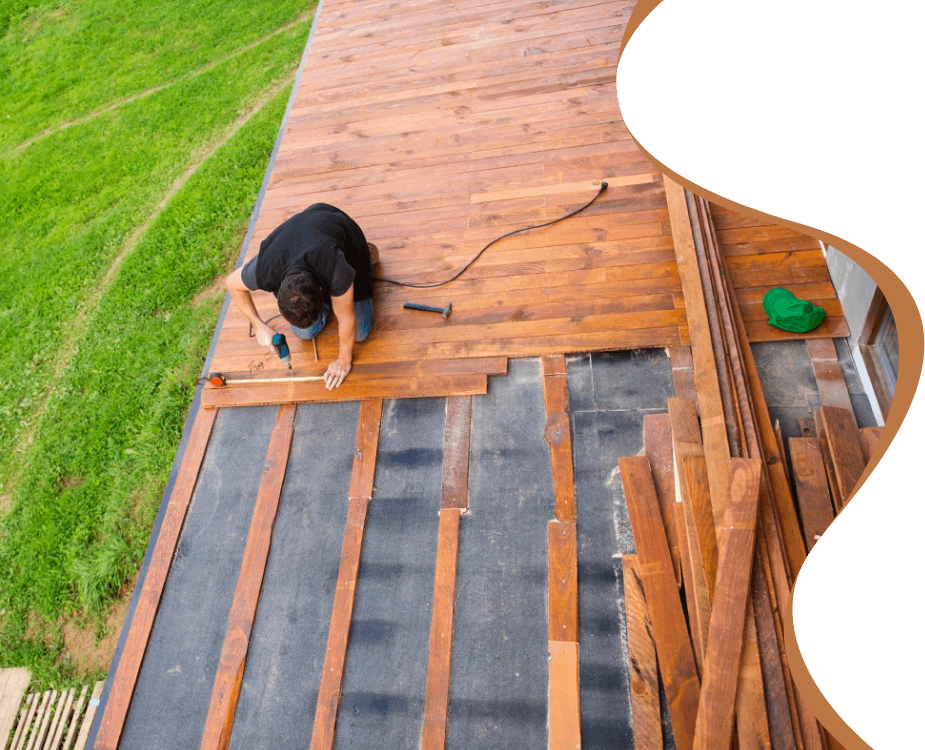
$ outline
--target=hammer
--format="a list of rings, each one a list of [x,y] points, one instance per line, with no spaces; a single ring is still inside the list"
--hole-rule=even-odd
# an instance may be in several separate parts
[[[434,307],[426,305],[408,302],[405,302],[403,306],[406,309],[425,311],[439,313],[441,314],[443,319],[446,320],[451,311],[452,305],[451,301],[445,308]]]

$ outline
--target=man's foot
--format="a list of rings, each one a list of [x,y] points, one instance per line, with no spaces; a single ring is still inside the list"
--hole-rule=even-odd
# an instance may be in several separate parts
[[[368,249],[372,265],[376,265],[379,260],[379,252],[377,246],[372,243],[368,243]]]

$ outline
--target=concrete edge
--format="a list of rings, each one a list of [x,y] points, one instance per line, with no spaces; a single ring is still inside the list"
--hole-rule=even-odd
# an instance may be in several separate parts
[[[197,386],[149,541],[108,673],[90,731],[86,747],[94,748],[100,723],[105,711],[107,701],[124,648],[143,585],[147,574],[169,501],[185,452],[194,420],[200,405],[203,385],[201,381]],[[314,13],[309,35],[265,174],[238,257],[237,265],[241,265],[256,228],[256,223],[295,99],[321,12],[324,0],[319,0]],[[204,377],[208,372],[230,302],[230,296],[226,294],[222,308],[201,373]]]

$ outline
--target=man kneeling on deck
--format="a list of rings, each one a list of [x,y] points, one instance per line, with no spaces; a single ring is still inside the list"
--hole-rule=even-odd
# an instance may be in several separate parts
[[[372,330],[373,305],[372,294],[372,270],[379,257],[376,247],[367,242],[361,228],[345,213],[332,205],[317,203],[290,218],[270,233],[262,242],[257,256],[229,276],[226,285],[234,301],[254,327],[258,344],[269,347],[276,332],[259,317],[250,293],[259,289],[275,293],[281,315],[289,322],[294,336],[306,340],[313,340],[324,327],[332,308],[338,322],[339,354],[324,373],[324,383],[329,390],[339,386],[351,370],[354,341],[363,342]]]

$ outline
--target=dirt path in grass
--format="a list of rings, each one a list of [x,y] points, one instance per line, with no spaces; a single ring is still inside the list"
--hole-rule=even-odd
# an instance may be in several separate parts
[[[268,40],[312,18],[312,14],[308,13],[258,39],[206,64],[202,67],[181,76],[171,81],[138,93],[107,105],[95,111],[81,117],[66,121],[45,130],[2,153],[3,157],[17,157],[32,145],[52,135],[63,131],[71,127],[85,123],[113,110],[152,95],[169,87],[203,74],[223,63],[258,46]]]
[[[82,302],[78,312],[69,326],[55,357],[56,363],[47,383],[42,400],[36,405],[28,426],[20,435],[13,450],[9,454],[10,480],[6,484],[6,489],[17,488],[26,464],[25,459],[28,453],[28,448],[41,424],[49,403],[71,363],[106,290],[114,280],[122,263],[136,248],[143,237],[171,200],[183,187],[197,170],[219,149],[226,143],[252,118],[280,93],[293,83],[295,76],[293,72],[267,90],[253,106],[230,125],[215,139],[201,148],[188,167],[170,186],[144,222],[130,233],[123,242],[116,256],[90,296]],[[0,497],[0,513],[4,500]]]

